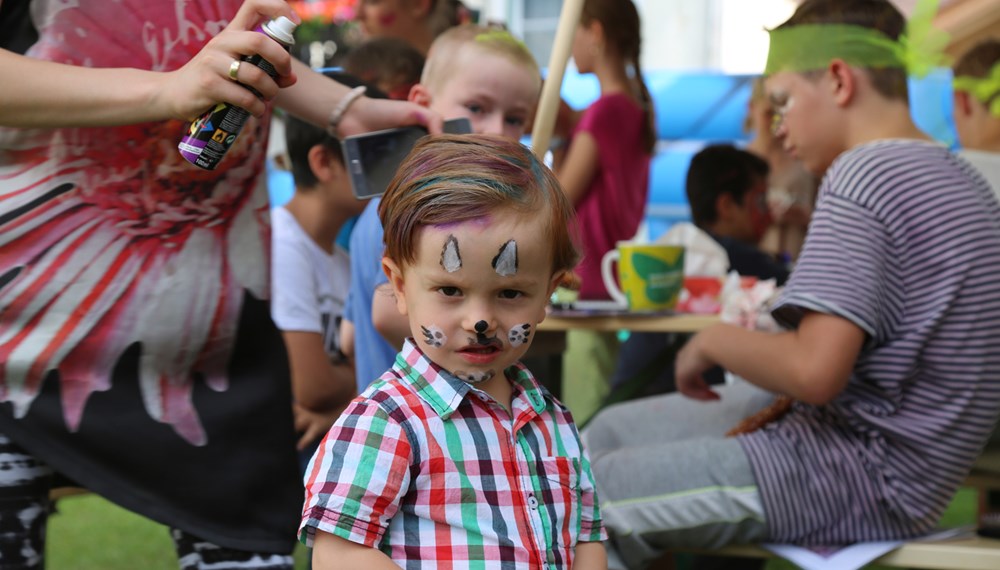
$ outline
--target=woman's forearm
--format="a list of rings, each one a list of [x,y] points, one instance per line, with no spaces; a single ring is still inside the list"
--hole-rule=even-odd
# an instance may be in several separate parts
[[[331,113],[341,98],[351,90],[345,86],[313,70],[298,60],[293,60],[292,67],[298,79],[296,84],[282,91],[275,100],[276,104],[296,117],[321,127],[325,127]]]
[[[33,59],[0,49],[0,76],[5,78],[0,84],[0,125],[15,127],[77,127],[122,125],[169,118],[169,111],[154,102],[161,74],[133,69],[108,69],[88,68]]]

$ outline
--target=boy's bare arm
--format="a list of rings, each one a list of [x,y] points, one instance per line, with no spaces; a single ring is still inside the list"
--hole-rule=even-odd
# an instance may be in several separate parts
[[[397,350],[401,348],[405,339],[410,336],[410,330],[408,318],[399,312],[390,284],[386,283],[376,287],[372,299],[372,316],[373,324],[377,331]]]
[[[389,557],[377,549],[353,542],[326,532],[317,531],[313,548],[312,561],[313,568],[320,570],[328,570],[344,568],[363,568],[367,570],[399,570],[399,566],[394,563]]]
[[[355,365],[355,325],[349,320],[343,317],[339,331],[341,351],[351,364]]]
[[[702,377],[702,373],[716,364],[767,390],[787,395],[797,400],[816,405],[828,403],[846,387],[866,335],[862,329],[846,319],[821,313],[807,312],[796,331],[776,334],[752,331],[729,325],[716,325],[700,333],[688,342],[678,355],[676,363],[676,375],[678,390],[692,398],[706,400],[717,399],[719,395],[709,388]]]
[[[604,544],[600,542],[581,542],[576,545],[574,559],[572,566],[572,570],[607,570],[608,567],[607,556]]]
[[[287,349],[291,371],[293,395],[297,404],[314,411],[324,411],[348,403],[356,394],[356,384],[353,367],[348,363],[332,364],[325,350],[322,337],[319,333],[300,331],[284,331],[282,335]]]
[[[598,146],[595,138],[588,132],[580,132],[574,137],[562,162],[556,169],[557,177],[562,188],[568,199],[575,205],[582,198],[589,187],[596,172],[598,163]]]

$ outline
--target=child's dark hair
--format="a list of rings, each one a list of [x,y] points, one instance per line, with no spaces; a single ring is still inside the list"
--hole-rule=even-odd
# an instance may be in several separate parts
[[[466,23],[466,20],[471,17],[468,8],[459,0],[431,0],[431,10],[429,16],[429,23],[433,34],[436,36],[440,34],[451,27]]]
[[[652,98],[644,80],[640,64],[641,42],[641,25],[638,11],[631,0],[585,0],[581,17],[581,23],[587,25],[596,20],[601,23],[606,40],[632,66],[646,120],[643,132],[644,148],[650,153],[654,149],[657,139]]]
[[[411,87],[419,82],[424,64],[424,56],[414,47],[404,40],[392,37],[378,37],[367,40],[351,50],[344,58],[342,64],[345,72],[358,78],[370,85],[392,85],[392,91],[387,96],[405,99]]]
[[[548,217],[544,235],[538,237],[552,245],[552,274],[572,269],[580,257],[574,239],[574,211],[553,173],[546,167],[522,144],[499,135],[467,135],[441,135],[425,137],[418,142],[401,165],[382,198],[378,213],[384,229],[385,255],[400,265],[412,264],[416,258],[417,240],[422,227],[443,224],[451,224],[483,218],[500,211],[514,211],[526,217],[544,212]]]
[[[686,192],[695,225],[703,229],[714,223],[718,218],[716,207],[718,196],[729,194],[737,204],[743,204],[746,194],[756,182],[767,177],[770,169],[767,162],[754,154],[727,144],[717,144],[705,147],[692,158],[686,178]]]
[[[987,77],[995,66],[1000,62],[1000,38],[993,38],[979,43],[962,55],[954,65],[953,70],[955,76],[966,76],[978,78]]]
[[[318,181],[309,164],[308,155],[310,150],[317,145],[323,145],[339,162],[343,163],[341,146],[339,140],[329,135],[326,130],[290,115],[285,118],[285,139],[290,166],[296,188],[301,189],[306,189],[314,187]],[[365,84],[358,79],[348,74],[336,72],[327,72],[323,74],[350,88]],[[385,94],[369,86],[365,95],[374,98],[385,98]]]
[[[898,41],[906,26],[906,21],[897,8],[888,0],[804,0],[788,20],[776,28],[780,29],[807,24],[848,24],[879,31],[894,41]],[[908,101],[907,71],[902,68],[865,68],[876,91],[886,98]],[[802,46],[802,50],[808,50],[810,46]]]

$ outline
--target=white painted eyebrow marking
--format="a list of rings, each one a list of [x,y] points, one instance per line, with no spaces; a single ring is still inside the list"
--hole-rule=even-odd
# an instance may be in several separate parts
[[[505,276],[516,275],[518,266],[517,249],[517,245],[515,240],[511,239],[501,246],[497,256],[493,258],[492,265],[498,275]]]
[[[449,235],[442,250],[440,263],[447,272],[452,273],[461,268],[462,264],[457,240],[453,235]]]

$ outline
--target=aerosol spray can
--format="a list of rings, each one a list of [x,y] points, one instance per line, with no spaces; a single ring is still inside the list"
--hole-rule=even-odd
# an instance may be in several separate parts
[[[209,170],[214,169],[234,142],[240,130],[251,115],[248,111],[240,107],[226,103],[219,103],[207,111],[192,123],[177,147],[184,158],[196,166]],[[297,25],[288,18],[282,16],[261,25],[257,30],[268,35],[287,49],[294,44],[293,33]],[[272,78],[277,80],[277,73],[272,64],[258,55],[244,56],[242,61],[258,67]],[[259,97],[259,93],[249,86],[244,86]]]

